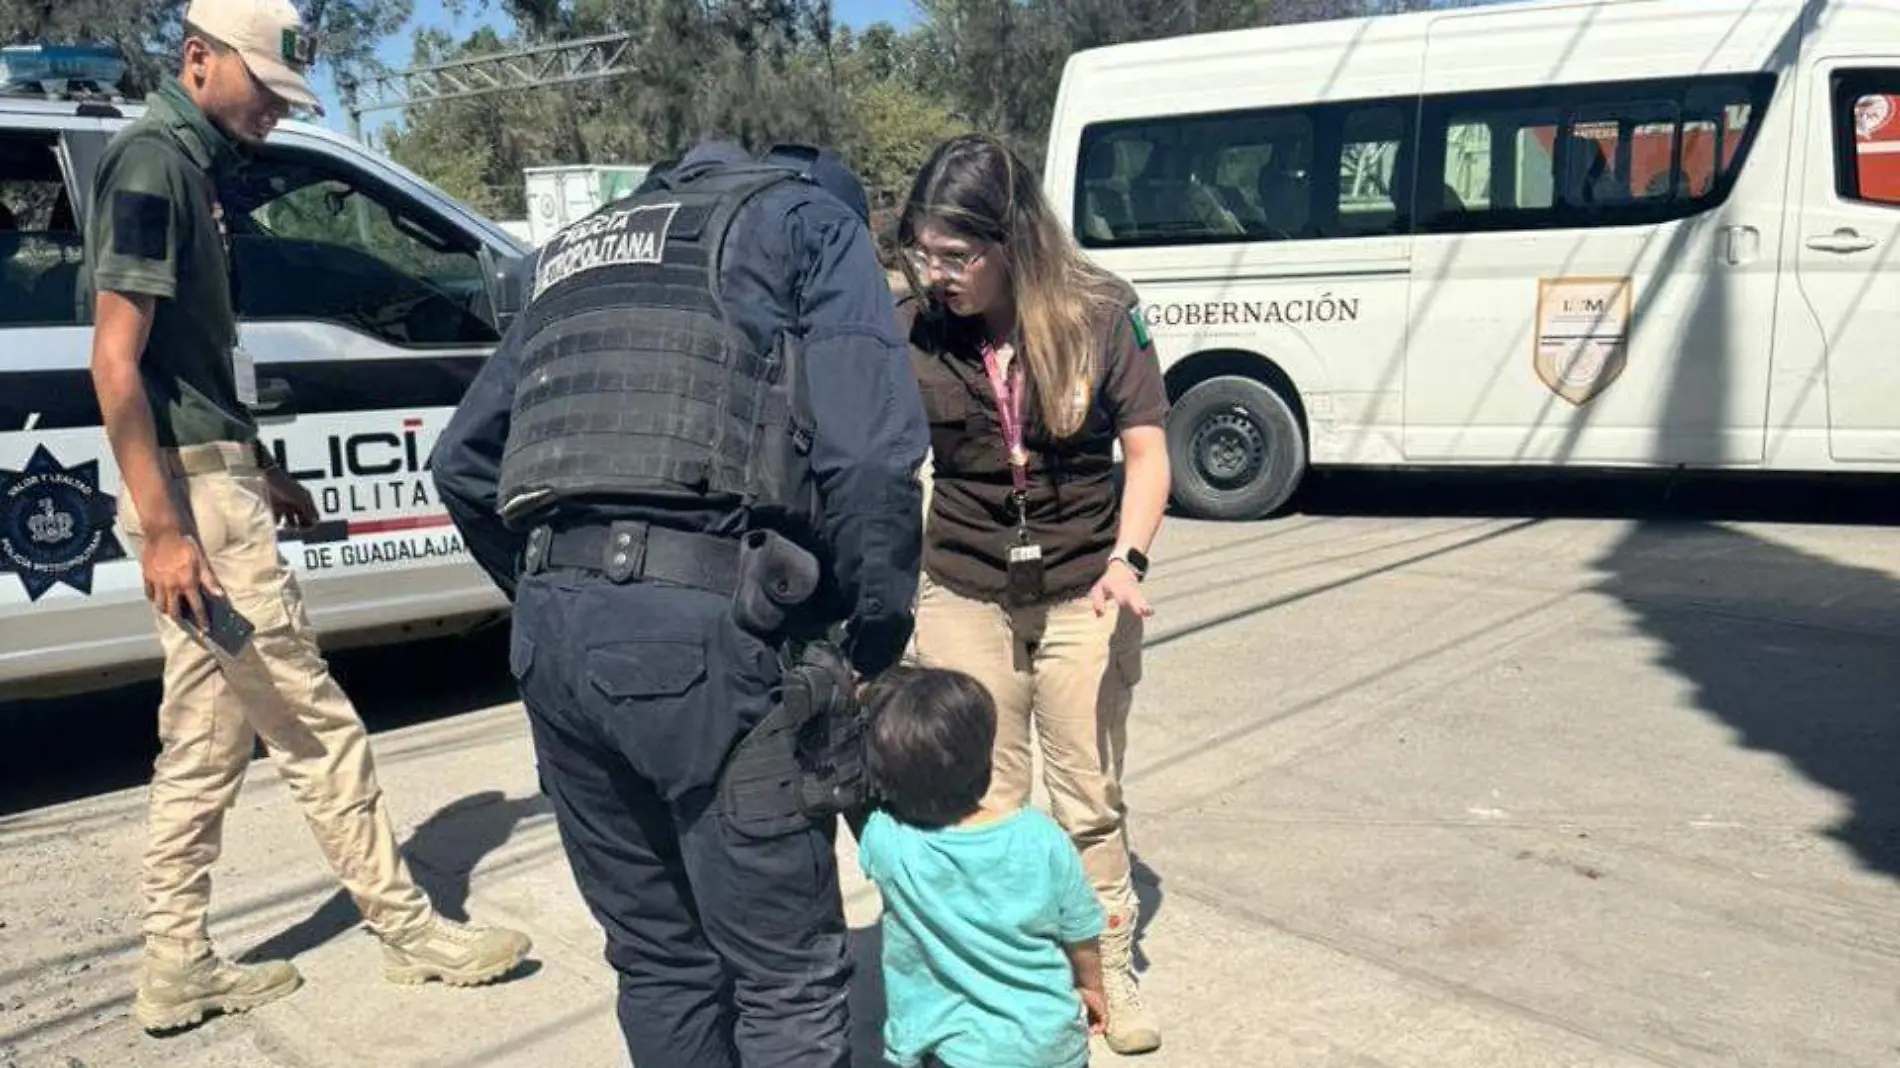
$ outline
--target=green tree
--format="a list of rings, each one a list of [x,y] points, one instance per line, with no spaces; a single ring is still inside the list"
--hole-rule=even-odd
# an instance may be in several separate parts
[[[920,0],[937,69],[935,77],[959,114],[978,127],[1006,139],[1034,164],[1042,158],[1050,118],[1064,65],[1075,51],[1119,43],[1247,27],[1396,12],[1434,6],[1433,0]]]
[[[579,36],[625,32],[638,42],[633,71],[615,79],[420,105],[406,109],[404,128],[384,141],[392,156],[484,210],[515,216],[525,210],[520,173],[523,167],[591,163],[649,163],[679,155],[706,134],[719,133],[756,150],[785,139],[848,144],[856,135],[856,118],[845,96],[829,2],[806,0],[573,0],[569,4],[511,0],[503,6],[516,22],[515,34],[503,38],[486,29],[457,44],[438,34],[418,38],[415,63],[431,64]]]
[[[835,146],[859,172],[882,216],[903,193],[928,152],[945,138],[971,128],[998,134],[1039,163],[1063,65],[1075,50],[1132,40],[1427,6],[1428,0],[918,0],[922,24],[907,33],[881,22],[854,32],[834,24],[829,0],[453,0],[451,11],[500,11],[514,23],[510,34],[484,29],[458,42],[438,33],[418,36],[413,62],[425,65],[597,34],[628,33],[636,43],[633,71],[618,78],[413,106],[384,144],[394,157],[487,213],[516,218],[525,212],[521,171],[532,166],[595,163],[649,163],[677,156],[706,134],[720,133],[756,150],[778,140],[803,140]]]
[[[497,218],[515,218],[525,214],[521,168],[547,162],[585,162],[574,158],[576,142],[586,146],[572,103],[560,87],[443,101],[408,108],[406,125],[385,132],[381,146],[393,159],[417,172],[482,213]],[[438,31],[418,34],[410,62],[417,66],[514,50],[522,43],[484,28],[458,46]]]
[[[860,131],[855,143],[846,147],[845,154],[861,178],[874,203],[884,204],[903,196],[928,154],[941,142],[971,128],[955,116],[946,104],[897,81],[875,81],[856,91],[853,102]]]

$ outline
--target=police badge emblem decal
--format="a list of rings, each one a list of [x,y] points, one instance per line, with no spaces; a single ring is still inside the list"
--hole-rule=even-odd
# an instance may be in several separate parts
[[[85,595],[91,594],[93,570],[97,564],[127,557],[113,530],[116,514],[116,498],[99,490],[98,461],[92,460],[66,469],[43,444],[35,449],[23,471],[0,469],[0,573],[18,574],[30,600],[37,601],[60,582]]]

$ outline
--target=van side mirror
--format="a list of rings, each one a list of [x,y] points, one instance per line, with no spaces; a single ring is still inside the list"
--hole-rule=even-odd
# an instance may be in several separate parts
[[[251,408],[260,425],[275,425],[293,422],[298,417],[294,391],[289,382],[281,378],[260,378],[258,382],[258,403]]]
[[[480,260],[489,297],[496,319],[495,326],[498,333],[506,333],[522,306],[522,272],[518,269],[522,262],[520,258],[498,255],[492,247],[484,246],[480,254]]]

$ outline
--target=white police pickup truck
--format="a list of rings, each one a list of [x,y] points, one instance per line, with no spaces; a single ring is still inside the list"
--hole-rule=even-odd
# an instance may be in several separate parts
[[[506,324],[510,303],[503,272],[528,249],[507,232],[393,163],[323,128],[287,121],[222,198],[233,240],[243,345],[256,356],[263,440],[314,495],[324,520],[316,531],[284,535],[282,551],[304,586],[314,624],[330,649],[442,634],[501,618],[507,604],[472,562],[438,500],[426,466],[433,441]],[[82,290],[83,233],[94,169],[111,135],[139,115],[143,107],[93,90],[118,81],[119,57],[87,49],[0,48],[0,710],[10,700],[83,691],[157,675],[161,656],[141,577],[113,518],[127,504],[90,384],[91,296]]]

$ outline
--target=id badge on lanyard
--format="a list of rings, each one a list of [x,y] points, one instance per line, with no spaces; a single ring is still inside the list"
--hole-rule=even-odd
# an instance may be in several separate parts
[[[1023,408],[1025,388],[1020,365],[1006,367],[993,346],[984,350],[985,365],[998,403],[998,419],[1003,445],[1013,484],[1011,498],[1016,515],[1017,529],[1014,543],[1007,552],[1007,588],[1010,601],[1019,605],[1033,603],[1043,597],[1044,565],[1042,548],[1031,540],[1027,522],[1028,452],[1024,443]]]
[[[244,346],[241,341],[232,348],[232,362],[237,396],[239,401],[248,408],[255,408],[258,403],[258,383],[254,356]]]

